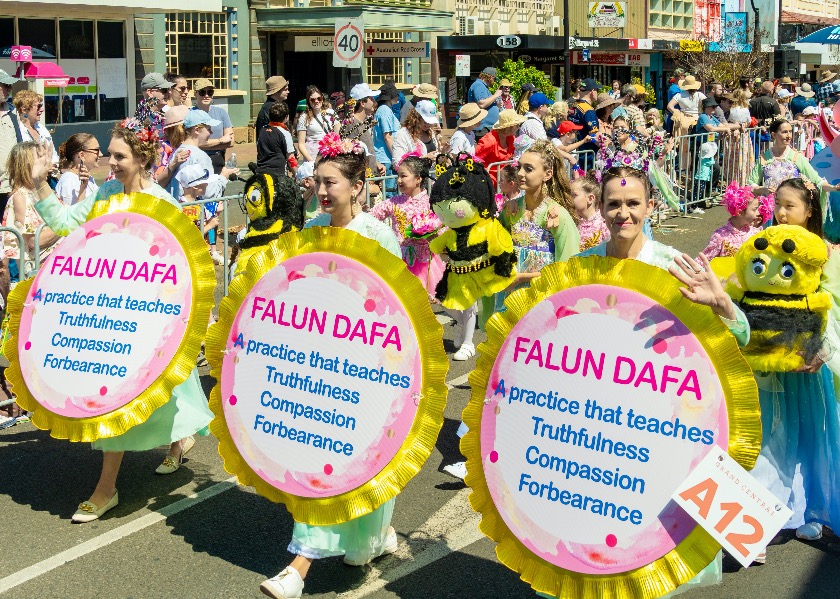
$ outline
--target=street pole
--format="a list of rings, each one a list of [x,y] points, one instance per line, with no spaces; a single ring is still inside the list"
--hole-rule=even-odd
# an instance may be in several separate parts
[[[563,10],[564,32],[565,47],[564,58],[564,99],[568,101],[571,95],[571,77],[570,73],[571,67],[570,29],[569,12],[569,0],[563,0]]]

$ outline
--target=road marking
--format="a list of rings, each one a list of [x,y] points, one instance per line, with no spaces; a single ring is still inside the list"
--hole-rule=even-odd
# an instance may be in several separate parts
[[[8,591],[68,563],[164,520],[169,517],[192,507],[202,502],[237,486],[235,476],[220,482],[171,504],[100,535],[17,572],[0,580],[0,594]]]
[[[470,373],[465,373],[467,374],[462,375],[451,380],[446,384],[449,389],[462,385],[466,382],[468,382],[469,377]]]
[[[422,525],[400,544],[397,551],[382,568],[372,567],[367,577],[361,586],[337,595],[337,599],[361,599],[383,589],[387,584],[398,580],[486,537],[479,529],[480,516],[472,510],[468,501],[469,487],[460,491],[438,510]]]
[[[444,557],[484,537],[478,529],[478,516],[473,513],[466,498],[469,489],[463,489],[432,515],[427,522],[411,535],[408,542],[403,542],[396,555],[411,557],[411,544],[423,537],[433,536],[438,539],[441,531],[451,530],[443,539],[432,543],[408,563],[401,563],[391,570],[382,574],[375,567],[368,578],[371,582],[350,593],[357,593],[371,586],[363,595],[352,594],[346,597],[361,597],[381,588],[391,580],[395,580]],[[0,580],[0,595],[53,570],[153,525],[237,486],[236,477],[232,477],[149,514],[145,515],[17,572]],[[469,372],[449,381],[446,386],[451,389],[468,381]],[[458,521],[457,513],[464,513],[465,506],[470,518],[460,517],[464,524],[451,531],[452,523]]]

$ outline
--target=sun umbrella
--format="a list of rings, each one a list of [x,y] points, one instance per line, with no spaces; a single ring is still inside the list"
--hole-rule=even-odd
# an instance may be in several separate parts
[[[830,26],[819,30],[801,39],[799,39],[797,43],[834,44],[840,45],[840,26]]]

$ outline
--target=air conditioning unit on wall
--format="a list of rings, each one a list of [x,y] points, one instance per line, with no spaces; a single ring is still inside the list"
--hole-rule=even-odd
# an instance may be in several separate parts
[[[497,20],[489,20],[484,22],[484,35],[500,35],[500,22]]]
[[[457,31],[459,35],[476,35],[478,27],[478,17],[468,17],[457,17],[457,24],[458,28]]]

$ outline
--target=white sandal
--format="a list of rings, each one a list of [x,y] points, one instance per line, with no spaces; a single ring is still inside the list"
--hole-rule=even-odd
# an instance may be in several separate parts
[[[466,361],[475,356],[475,347],[473,344],[469,344],[464,343],[460,347],[458,351],[453,355],[453,361]]]

